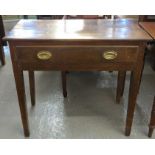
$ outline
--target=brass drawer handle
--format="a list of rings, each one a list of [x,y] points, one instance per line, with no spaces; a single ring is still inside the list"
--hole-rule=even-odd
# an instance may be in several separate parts
[[[116,58],[117,56],[117,52],[115,51],[107,51],[105,52],[104,52],[102,56],[103,56],[104,59],[108,60],[112,60]]]
[[[41,60],[48,60],[52,58],[52,53],[51,53],[48,51],[41,51],[37,53],[37,58]]]

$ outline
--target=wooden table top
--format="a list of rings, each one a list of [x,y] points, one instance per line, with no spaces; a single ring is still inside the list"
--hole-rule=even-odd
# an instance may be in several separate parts
[[[155,39],[155,22],[141,22],[139,23],[142,28],[154,39]]]
[[[8,33],[4,39],[7,40],[13,40],[11,39],[20,40],[73,40],[151,40],[152,38],[138,25],[138,21],[133,20],[121,19],[113,20],[109,19],[105,20],[106,19],[87,20],[89,19],[83,20],[77,20],[73,19],[73,20],[68,19],[70,20],[63,19],[65,20],[20,20],[14,28]]]

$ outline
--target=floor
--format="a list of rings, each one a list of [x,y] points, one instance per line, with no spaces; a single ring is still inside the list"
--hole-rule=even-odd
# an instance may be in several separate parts
[[[30,102],[29,89],[28,76],[27,72],[24,73],[27,101],[30,126],[30,138],[68,138],[66,139],[79,138],[85,139],[88,138],[110,138],[125,139],[136,138],[140,139],[143,138],[147,138],[148,126],[153,98],[155,94],[155,74],[150,67],[146,61],[142,81],[138,98],[132,130],[130,137],[126,137],[124,134],[128,94],[128,90],[130,73],[127,74],[125,92],[120,104],[116,104],[115,98],[117,79],[117,72],[69,72],[67,80],[68,98],[64,99],[62,93],[60,73],[51,71],[45,72],[35,72],[36,84],[36,105],[33,109]],[[6,138],[13,139],[24,138],[20,116],[12,68],[8,47],[5,47],[6,60],[6,64],[4,67],[0,67],[0,78],[1,82],[0,87],[0,138]],[[155,132],[154,134],[152,138],[155,138]]]

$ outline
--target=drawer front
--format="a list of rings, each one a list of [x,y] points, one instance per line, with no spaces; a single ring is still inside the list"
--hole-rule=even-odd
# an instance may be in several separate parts
[[[39,63],[60,64],[68,64],[66,65],[72,64],[76,65],[77,64],[88,64],[92,65],[95,64],[110,63],[108,62],[114,63],[123,62],[127,63],[130,62],[135,62],[137,59],[138,51],[138,47],[136,46],[45,46],[41,47],[37,46],[19,46],[17,47],[16,48],[16,55],[15,57],[16,61],[20,61],[20,63]]]

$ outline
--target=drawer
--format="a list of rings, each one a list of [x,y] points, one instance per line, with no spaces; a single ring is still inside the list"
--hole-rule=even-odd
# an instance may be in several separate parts
[[[20,63],[42,63],[63,64],[75,64],[73,65],[80,64],[92,64],[113,63],[124,62],[126,63],[131,62],[129,63],[134,62],[137,60],[138,51],[138,47],[136,46],[45,46],[41,47],[37,46],[20,46],[16,47],[16,55],[15,57],[16,61],[20,61]]]

